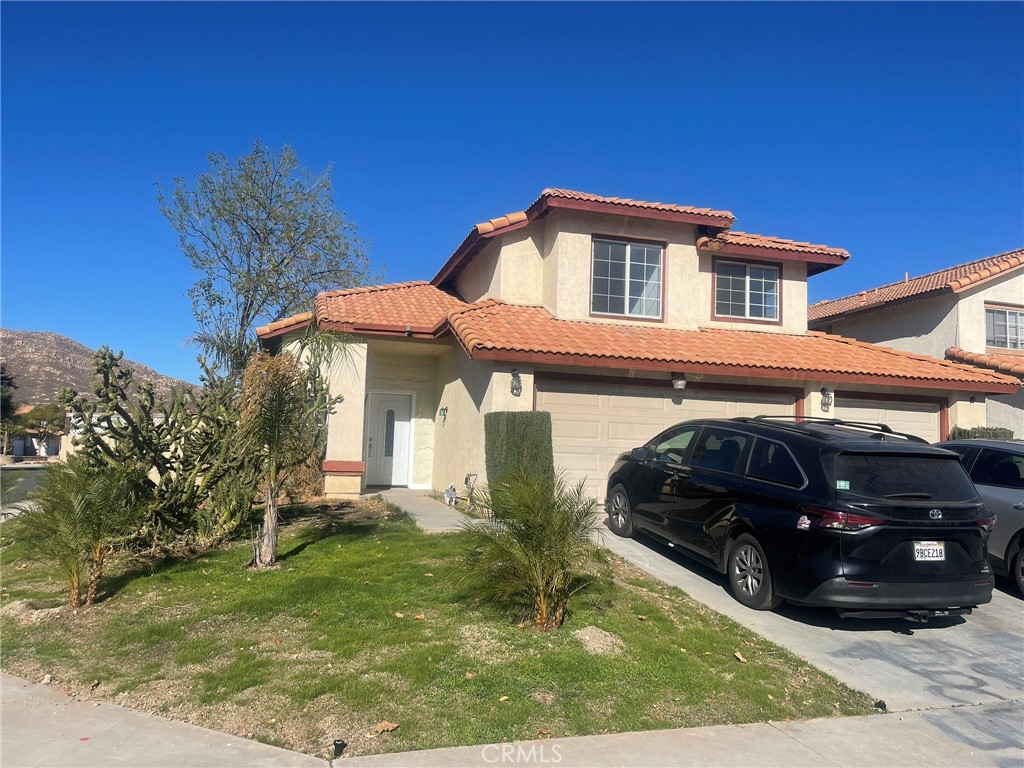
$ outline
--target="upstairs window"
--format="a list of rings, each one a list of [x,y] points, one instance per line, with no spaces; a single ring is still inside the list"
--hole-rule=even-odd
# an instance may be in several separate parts
[[[986,345],[990,347],[1019,350],[1024,348],[1024,311],[995,308],[986,308]]]
[[[777,267],[722,261],[717,261],[715,267],[715,316],[722,317],[777,321],[779,317],[779,271]]]
[[[592,270],[591,313],[597,314],[656,319],[660,319],[662,315],[662,248],[657,245],[607,240],[594,240]]]

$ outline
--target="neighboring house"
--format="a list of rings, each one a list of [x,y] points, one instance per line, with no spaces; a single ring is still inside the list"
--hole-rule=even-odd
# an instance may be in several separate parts
[[[874,343],[883,343],[906,351],[968,364],[1024,379],[1024,252],[1022,248],[891,284],[835,300],[819,302],[808,308],[808,324],[810,328]],[[986,426],[1010,428],[1017,437],[1024,437],[1024,390],[1008,394],[993,394],[985,399]]]
[[[471,475],[485,483],[484,415],[495,410],[546,410],[552,414],[555,461],[571,481],[586,479],[588,492],[603,499],[605,477],[617,454],[642,444],[673,422],[696,417],[754,415],[841,416],[885,422],[935,441],[946,434],[949,423],[982,424],[986,394],[1016,392],[1018,380],[1002,374],[807,331],[807,278],[847,262],[846,250],[732,231],[734,218],[730,212],[613,198],[549,188],[526,210],[476,225],[432,280],[327,292],[316,297],[314,311],[263,326],[258,333],[266,349],[286,347],[310,322],[353,335],[347,358],[331,372],[331,392],[345,397],[329,421],[325,490],[330,495],[354,495],[369,486],[392,485],[442,489]]]

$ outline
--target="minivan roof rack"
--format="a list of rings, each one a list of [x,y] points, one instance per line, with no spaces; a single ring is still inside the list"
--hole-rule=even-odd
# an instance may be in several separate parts
[[[850,421],[833,418],[804,416],[800,417],[783,415],[761,415],[754,417],[736,417],[734,421],[757,423],[772,422],[781,422],[777,426],[799,432],[812,434],[818,437],[825,437],[828,433],[812,428],[816,425],[842,427],[875,433],[874,438],[885,440],[888,436],[901,438],[914,442],[928,444],[927,440],[915,435],[894,431],[888,425],[881,423]],[[801,427],[805,423],[809,426]]]

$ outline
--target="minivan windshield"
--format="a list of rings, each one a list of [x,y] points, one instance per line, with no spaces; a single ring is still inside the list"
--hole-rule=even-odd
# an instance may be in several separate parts
[[[835,458],[835,488],[837,492],[893,502],[906,501],[959,502],[974,501],[978,493],[956,457],[948,457],[925,455],[897,455],[881,453],[840,453]]]

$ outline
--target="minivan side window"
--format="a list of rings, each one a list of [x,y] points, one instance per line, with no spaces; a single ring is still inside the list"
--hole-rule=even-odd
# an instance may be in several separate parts
[[[805,484],[806,480],[800,468],[787,447],[781,443],[756,437],[748,466],[746,476],[782,485],[799,488]]]
[[[748,441],[748,436],[730,430],[711,427],[707,427],[702,432],[699,439],[694,448],[690,463],[694,467],[698,467],[734,473],[740,457]]]
[[[655,460],[678,464],[682,464],[693,438],[697,431],[697,427],[687,427],[667,433],[655,444],[650,447],[656,455]]]
[[[979,484],[993,485],[1010,488],[1024,488],[1024,456],[998,450],[983,448],[974,464],[970,476],[972,481]]]

